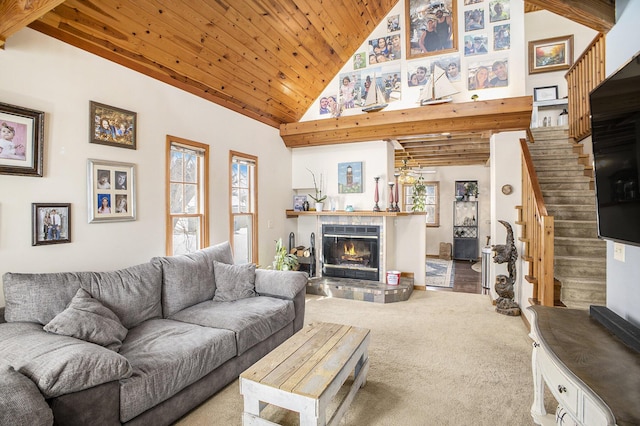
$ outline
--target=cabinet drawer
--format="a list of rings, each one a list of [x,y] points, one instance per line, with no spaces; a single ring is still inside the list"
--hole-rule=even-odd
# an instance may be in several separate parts
[[[579,391],[578,386],[568,379],[565,375],[552,361],[545,351],[541,349],[539,356],[541,371],[545,382],[558,402],[570,412],[574,417],[578,417],[578,399]]]

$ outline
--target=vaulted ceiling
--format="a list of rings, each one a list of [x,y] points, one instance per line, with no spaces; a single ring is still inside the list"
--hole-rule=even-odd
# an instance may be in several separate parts
[[[296,123],[333,78],[394,6],[397,0],[219,0],[189,0],[177,2],[169,0],[5,0],[0,3],[0,48],[12,34],[27,26],[67,43],[184,90],[274,127]],[[613,24],[614,0],[526,0],[528,10],[543,8],[562,15],[602,32],[608,31]],[[455,134],[443,139],[443,144],[458,141],[460,145],[469,145],[493,129],[478,128],[464,134]],[[396,139],[407,146],[418,144],[421,138],[411,135],[399,135]]]

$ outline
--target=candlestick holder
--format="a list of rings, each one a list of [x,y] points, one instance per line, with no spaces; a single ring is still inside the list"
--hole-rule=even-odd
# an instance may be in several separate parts
[[[399,187],[398,180],[400,175],[399,173],[395,173],[394,175],[395,179],[395,202],[394,211],[396,212],[400,212],[399,203],[398,205],[399,199]]]
[[[389,187],[389,206],[387,209],[388,212],[394,212],[393,201],[394,203],[394,195],[393,191],[394,185],[393,181],[388,183]]]
[[[378,204],[379,200],[379,190],[378,186],[380,177],[376,176],[375,178],[374,176],[375,184],[374,200],[375,204],[372,211],[376,212],[380,212],[381,210]]]

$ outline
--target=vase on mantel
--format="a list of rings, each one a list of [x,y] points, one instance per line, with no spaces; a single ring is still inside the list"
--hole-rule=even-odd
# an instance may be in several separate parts
[[[325,203],[320,202],[316,202],[315,204],[315,208],[317,212],[319,212],[323,211],[323,204]]]

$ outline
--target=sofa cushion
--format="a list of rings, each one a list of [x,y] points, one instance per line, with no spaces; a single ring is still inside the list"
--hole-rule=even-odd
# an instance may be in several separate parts
[[[213,300],[220,302],[234,301],[239,299],[256,296],[255,289],[255,276],[256,264],[231,265],[220,262],[214,261],[214,273],[216,285],[215,294]]]
[[[41,326],[35,323],[14,322],[0,325],[0,359],[4,359],[18,371],[29,378],[35,383],[47,399],[69,393],[78,391],[111,381],[129,377],[132,371],[127,359],[115,352],[100,346],[74,338],[45,332]]]
[[[45,331],[76,338],[103,346],[111,350],[118,352],[128,331],[121,323],[116,314],[102,304],[81,288],[77,292],[68,307],[51,321],[43,327]]]
[[[162,267],[156,263],[149,262],[119,270],[104,272],[90,272],[83,276],[82,287],[105,306],[114,312],[126,328],[133,328],[145,320],[162,317],[161,297],[162,285]]]
[[[125,422],[174,395],[185,387],[195,382],[234,356],[236,351],[234,334],[228,330],[215,329],[164,319],[158,319],[145,322],[130,330],[121,349],[120,353],[130,361],[134,374],[129,378],[122,380],[120,389],[121,421]]]
[[[81,285],[81,273],[72,273],[44,273],[40,274],[24,273],[5,273],[3,279],[5,302],[5,321],[10,322],[34,322],[43,325],[48,323],[59,313],[65,309]]]
[[[125,327],[130,328],[147,319],[161,317],[162,312],[160,303],[161,297],[162,270],[159,264],[146,263],[115,271],[105,272],[77,272],[28,274],[6,273],[3,277],[6,304],[5,317],[7,322],[23,321],[34,322],[45,325],[66,308],[80,287],[84,289],[115,313]]]
[[[0,425],[25,426],[44,426],[53,424],[53,415],[52,411],[37,387],[30,379],[16,371],[9,365],[5,363],[0,363],[0,388],[3,390],[0,393]]]
[[[240,355],[256,344],[264,340],[293,321],[295,314],[293,301],[261,296],[229,302],[206,301],[174,314],[173,319],[203,326],[230,330],[235,333],[237,344],[237,355]]]
[[[215,291],[215,278],[213,268],[213,260],[233,265],[233,257],[230,244],[225,242],[191,253],[177,256],[155,257],[152,262],[161,264],[163,270],[162,291],[162,308],[164,317],[168,318],[174,313],[200,302],[213,299]]]

